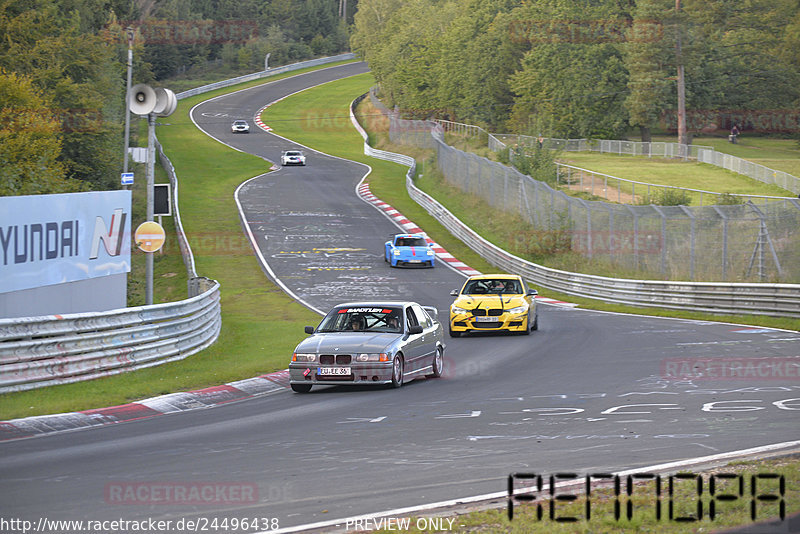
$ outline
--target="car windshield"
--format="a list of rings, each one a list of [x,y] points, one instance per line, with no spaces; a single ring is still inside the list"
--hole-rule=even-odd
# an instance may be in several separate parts
[[[425,239],[421,237],[400,237],[396,239],[395,246],[401,247],[402,246],[418,246],[423,247],[428,245]]]
[[[242,126],[247,125],[246,121],[240,120],[236,120],[234,124],[238,126]]]
[[[303,155],[299,152],[293,151],[288,151],[284,154],[287,156],[298,156]]]
[[[316,331],[321,332],[352,332],[356,331],[382,333],[402,333],[401,327],[403,315],[401,307],[382,307],[364,306],[362,307],[343,307],[334,309],[325,317]]]
[[[481,279],[479,280],[471,280],[467,282],[463,291],[464,294],[523,294],[521,285],[519,281],[510,279]]]

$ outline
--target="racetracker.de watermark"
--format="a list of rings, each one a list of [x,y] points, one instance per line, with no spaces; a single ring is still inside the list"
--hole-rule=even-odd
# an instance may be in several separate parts
[[[147,45],[192,45],[215,44],[244,44],[249,40],[258,36],[258,26],[255,21],[245,20],[182,20],[149,19],[142,21],[125,21],[117,23],[123,27],[130,27],[136,29]]]
[[[98,109],[82,109],[78,108],[70,109],[42,108],[1,108],[0,113],[0,133],[34,132],[39,133],[51,133],[55,130],[62,133],[97,133],[102,130],[104,122],[102,111]]]
[[[660,364],[660,373],[662,378],[669,380],[740,380],[747,379],[770,380],[800,380],[800,357],[766,357],[764,358],[675,358],[662,360]]]
[[[187,482],[165,481],[145,481],[143,482],[108,482],[104,488],[104,499],[107,504],[116,505],[187,505],[194,506],[228,504],[251,504],[259,502],[258,484],[250,482]]]
[[[708,133],[713,133],[717,131],[727,132],[735,125],[742,131],[765,133],[795,133],[800,131],[800,111],[791,109],[739,110],[713,110],[691,109],[686,111],[686,122],[687,130]],[[662,113],[661,122],[662,127],[669,130],[677,130],[677,110],[667,110]]]
[[[550,19],[546,20],[526,20],[512,21],[509,25],[509,32],[512,41],[516,43],[543,44],[567,43],[572,44],[593,44],[635,42],[657,42],[663,38],[663,30],[662,23],[657,20],[640,20],[632,21],[624,19],[618,20],[608,19],[575,20],[563,19]]]

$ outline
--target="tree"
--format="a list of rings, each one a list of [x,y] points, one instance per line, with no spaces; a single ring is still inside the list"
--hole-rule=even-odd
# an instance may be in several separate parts
[[[574,2],[570,0],[533,0],[514,11],[515,18],[525,23],[521,37],[532,45],[521,61],[521,68],[510,77],[510,87],[517,95],[510,124],[517,131],[534,135],[543,133],[556,137],[615,137],[623,134],[627,126],[627,114],[623,106],[628,76],[622,56],[620,28],[627,27],[628,14],[614,2]]]
[[[628,88],[630,92],[624,102],[630,116],[630,125],[640,127],[642,141],[647,142],[651,140],[650,131],[663,116],[664,110],[673,106],[670,76],[668,70],[672,63],[673,56],[665,26],[667,15],[674,6],[672,0],[639,0],[634,11],[632,23],[626,34],[626,40],[623,48],[625,65],[629,73]]]
[[[0,68],[0,196],[74,192],[84,190],[83,183],[66,179],[65,165],[58,160],[61,153],[61,141],[57,119],[57,112],[50,103],[34,86],[30,79],[13,73],[9,73]]]

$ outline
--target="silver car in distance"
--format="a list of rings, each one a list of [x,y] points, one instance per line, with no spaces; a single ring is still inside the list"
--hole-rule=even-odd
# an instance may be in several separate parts
[[[378,302],[345,303],[335,306],[323,319],[317,328],[306,326],[305,333],[312,334],[295,348],[289,367],[291,388],[297,393],[308,393],[314,385],[354,385],[385,384],[400,388],[405,381],[421,377],[441,377],[445,349],[443,327],[437,320],[438,312],[434,307],[424,307],[414,302]]]

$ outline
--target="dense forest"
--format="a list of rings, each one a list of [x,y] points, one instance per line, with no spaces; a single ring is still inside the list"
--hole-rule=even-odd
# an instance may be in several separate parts
[[[156,84],[187,69],[228,63],[243,73],[263,70],[266,53],[271,67],[315,57],[339,53],[348,49],[348,27],[357,8],[357,0],[84,0],[3,0],[0,4],[0,195],[42,194],[118,188],[122,159],[125,84],[128,42],[126,28],[134,28],[134,82]]]
[[[479,124],[494,130],[557,137],[617,138],[635,132],[647,140],[651,130],[676,128],[677,66],[683,64],[690,131],[709,127],[721,116],[745,121],[744,128],[764,126],[747,124],[747,110],[767,111],[773,124],[764,131],[798,132],[796,109],[800,108],[800,0],[683,0],[677,10],[675,0],[360,0],[350,45],[367,60],[387,100],[410,116],[443,118]]]

